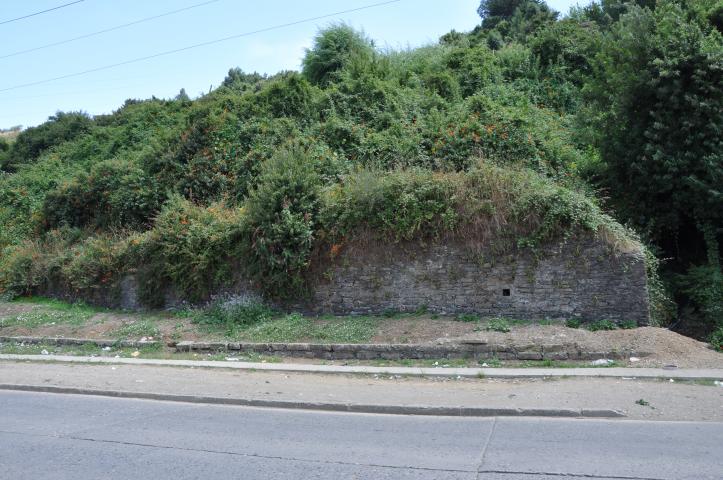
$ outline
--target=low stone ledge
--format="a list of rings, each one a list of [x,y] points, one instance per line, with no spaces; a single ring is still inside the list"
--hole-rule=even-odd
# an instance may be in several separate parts
[[[65,346],[72,346],[95,345],[99,347],[133,348],[154,347],[161,345],[161,342],[155,341],[140,341],[120,340],[98,339],[90,339],[66,337],[43,337],[21,336],[0,336],[0,344],[6,343],[43,344]]]
[[[570,360],[589,361],[603,358],[619,359],[650,356],[649,352],[624,351],[590,352],[580,350],[571,346],[525,345],[515,347],[508,345],[455,343],[433,344],[342,344],[219,342],[181,341],[167,344],[178,352],[228,352],[249,353],[315,359],[340,360],[467,359],[487,360],[491,359],[536,361],[545,360]],[[95,345],[99,347],[132,348],[154,347],[162,345],[160,341],[141,341],[71,338],[60,337],[0,336],[0,343],[14,343],[82,346],[83,345]]]
[[[622,359],[631,356],[643,357],[650,354],[646,352],[586,352],[563,345],[530,345],[514,346],[483,343],[477,344],[468,343],[456,344],[452,343],[436,344],[326,344],[304,343],[245,343],[179,342],[175,346],[178,352],[201,351],[227,351],[250,352],[260,354],[332,360],[391,360],[414,359],[472,359],[485,360],[495,358],[502,360],[525,360],[530,361],[551,360],[593,360],[601,358]]]

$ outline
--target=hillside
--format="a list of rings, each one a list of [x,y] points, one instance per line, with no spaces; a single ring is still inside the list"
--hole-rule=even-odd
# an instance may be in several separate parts
[[[11,145],[0,143],[0,289],[7,295],[26,294],[53,283],[87,298],[97,287],[117,283],[128,271],[141,272],[140,293],[151,305],[161,286],[172,284],[190,301],[201,301],[233,280],[240,267],[273,299],[301,296],[317,250],[369,236],[391,243],[446,238],[483,239],[493,233],[506,249],[534,249],[545,242],[587,232],[616,246],[641,242],[622,222],[637,228],[663,259],[683,241],[689,248],[666,265],[665,273],[689,331],[704,335],[722,324],[720,300],[720,195],[715,182],[721,178],[721,81],[720,7],[689,8],[672,1],[660,1],[656,10],[611,2],[575,10],[561,19],[542,2],[519,0],[508,10],[494,1],[481,2],[482,25],[470,33],[450,32],[433,45],[405,51],[379,51],[365,35],[339,23],[321,31],[303,60],[303,71],[261,75],[232,68],[220,87],[192,101],[182,90],[175,99],[129,100],[112,114],[91,117],[81,112],[59,113],[42,125],[22,131]],[[653,312],[658,323],[670,322],[675,314],[648,256]],[[675,94],[676,87],[700,98],[676,107],[661,106],[661,96]],[[648,43],[642,59],[627,42],[626,31],[633,31]],[[636,118],[625,105],[633,100],[648,109],[651,120]],[[670,70],[691,76],[686,87],[665,83]],[[641,97],[633,73],[648,69],[645,88],[655,90]],[[680,136],[686,132],[697,140],[693,148]],[[689,118],[689,125],[677,125],[680,117]],[[679,181],[673,172],[688,172]],[[685,32],[686,43],[674,43]]]

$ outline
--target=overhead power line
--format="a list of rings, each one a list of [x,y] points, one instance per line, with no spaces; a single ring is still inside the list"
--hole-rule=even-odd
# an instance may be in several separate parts
[[[0,25],[1,25],[21,20],[49,12],[70,6],[84,1],[86,0],[77,0],[72,2],[57,6],[52,8],[37,12],[29,14],[19,17],[3,21],[0,21]]]
[[[390,0],[346,10],[344,10],[291,22],[233,35],[176,49],[165,51],[112,64],[42,80],[13,86],[0,89],[0,93],[26,87],[38,85],[60,80],[84,75],[113,68],[156,58],[227,41],[256,34],[284,28],[344,14],[382,6],[400,2],[402,0]]]
[[[211,0],[207,1],[175,10],[144,18],[134,21],[105,29],[60,41],[39,46],[24,50],[22,50],[0,56],[0,59],[7,58],[51,47],[65,44],[79,40],[88,38],[135,25],[178,13],[220,1],[221,0]]]

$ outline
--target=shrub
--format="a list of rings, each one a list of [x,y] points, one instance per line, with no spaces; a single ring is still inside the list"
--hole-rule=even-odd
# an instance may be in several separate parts
[[[61,264],[52,274],[62,283],[71,289],[75,293],[85,292],[110,286],[120,278],[121,274],[126,268],[127,238],[121,235],[104,234],[89,237],[79,242],[68,249],[67,253],[61,252],[55,255],[55,259]]]
[[[153,229],[130,239],[131,254],[141,274],[145,300],[152,304],[160,301],[157,297],[170,285],[191,302],[205,298],[219,286],[231,282],[235,265],[246,247],[243,242],[244,216],[240,209],[227,207],[223,204],[213,204],[207,207],[198,206],[178,196],[172,196],[155,219]]]
[[[709,343],[713,346],[714,349],[720,352],[723,352],[723,327],[718,327],[708,338]]]
[[[93,122],[88,115],[82,112],[58,112],[53,116],[49,117],[47,121],[39,126],[26,129],[18,135],[6,159],[4,164],[0,164],[0,169],[14,171],[19,165],[33,161],[44,151],[52,147],[75,138],[91,129]]]
[[[35,288],[41,285],[46,277],[45,269],[42,262],[43,256],[43,250],[38,241],[27,241],[21,244],[8,247],[3,251],[0,260],[0,293],[8,296],[25,295],[31,294]]]
[[[91,170],[90,174],[80,173],[72,180],[49,192],[44,200],[42,208],[42,216],[45,228],[56,228],[63,225],[80,227],[89,226],[98,228],[123,227],[137,228],[143,226],[159,208],[162,202],[162,194],[155,188],[153,180],[141,169],[129,162],[120,160],[114,160],[97,163]]]
[[[326,228],[333,238],[344,238],[356,231],[370,230],[381,237],[396,241],[439,236],[443,231],[453,229],[457,220],[454,205],[455,184],[452,177],[445,177],[421,170],[389,172],[383,176],[370,171],[364,171],[345,177],[343,183],[329,189],[324,196],[323,217]]]
[[[318,118],[318,111],[315,107],[314,102],[318,89],[311,86],[307,80],[296,72],[286,72],[278,78],[268,83],[259,94],[259,102],[275,117],[292,117],[302,123],[310,123]]]
[[[325,85],[337,78],[338,72],[346,66],[356,57],[370,57],[374,54],[372,42],[362,33],[356,31],[348,25],[340,23],[320,31],[315,38],[312,48],[308,49],[302,61],[302,71],[305,77],[311,82],[318,85]]]
[[[299,147],[290,147],[279,152],[262,166],[257,185],[250,193],[247,203],[248,231],[250,236],[251,272],[268,295],[286,297],[301,293],[304,289],[303,274],[307,269],[314,242],[319,210],[320,178],[314,167],[314,162],[310,161],[308,152]]]

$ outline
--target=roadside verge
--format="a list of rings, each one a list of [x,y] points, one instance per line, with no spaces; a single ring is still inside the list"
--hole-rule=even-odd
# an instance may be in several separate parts
[[[57,362],[81,364],[142,365],[223,369],[301,373],[383,375],[392,375],[422,377],[481,378],[517,379],[534,378],[572,378],[579,377],[602,378],[668,379],[683,380],[723,380],[723,369],[674,369],[670,370],[659,368],[622,368],[618,367],[602,368],[459,368],[441,367],[437,368],[413,367],[388,367],[325,365],[279,363],[184,360],[145,359],[60,355],[28,355],[0,354],[0,360],[40,362]]]

